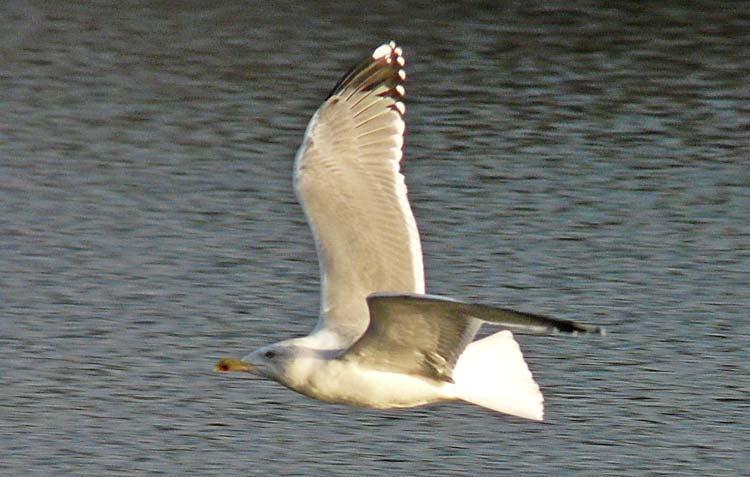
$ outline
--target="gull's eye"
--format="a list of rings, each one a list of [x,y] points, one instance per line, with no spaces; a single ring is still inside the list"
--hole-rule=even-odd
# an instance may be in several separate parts
[[[264,352],[264,356],[269,359],[273,359],[276,355],[277,354],[273,351],[269,351],[271,350]]]

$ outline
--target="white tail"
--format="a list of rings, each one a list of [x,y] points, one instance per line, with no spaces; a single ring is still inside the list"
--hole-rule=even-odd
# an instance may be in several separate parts
[[[519,346],[510,331],[504,330],[474,342],[469,345],[459,358],[453,371],[453,377],[458,398],[496,411],[534,420],[543,420],[543,397],[525,362]]]

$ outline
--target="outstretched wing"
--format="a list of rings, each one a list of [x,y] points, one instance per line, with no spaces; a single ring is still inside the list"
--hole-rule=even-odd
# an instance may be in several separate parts
[[[421,248],[416,224],[408,201],[404,179],[399,171],[403,142],[405,108],[403,102],[405,73],[402,51],[392,42],[381,47],[342,78],[310,121],[296,158],[295,187],[315,239],[321,272],[321,312],[316,331],[327,331],[334,335],[338,346],[348,346],[363,333],[370,321],[365,297],[379,291],[424,293],[424,281]]]
[[[466,303],[430,295],[394,294],[374,294],[367,299],[370,311],[371,322],[365,333],[344,355],[344,359],[355,360],[366,367],[422,376],[450,382],[453,369],[458,358],[472,340],[483,322],[514,330],[553,333],[603,333],[602,329],[538,315],[484,305]]]

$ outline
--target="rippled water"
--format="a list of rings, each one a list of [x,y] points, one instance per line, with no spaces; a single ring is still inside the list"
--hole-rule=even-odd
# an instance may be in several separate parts
[[[10,1],[0,7],[0,207],[0,473],[12,475],[377,475],[740,475],[750,468],[749,370],[750,248],[750,15],[734,2],[684,6],[573,7],[550,1],[543,7],[446,6],[423,9],[390,2],[375,10],[320,2],[209,6],[203,2],[57,3]],[[216,358],[310,330],[317,312],[317,264],[311,240],[291,187],[292,158],[308,118],[342,72],[378,44],[393,37],[403,45],[408,63],[408,132],[404,170],[423,239],[429,291],[606,326],[607,338],[518,336],[547,399],[547,421],[540,425],[453,403],[400,412],[377,412],[317,403],[266,381],[210,372]]]

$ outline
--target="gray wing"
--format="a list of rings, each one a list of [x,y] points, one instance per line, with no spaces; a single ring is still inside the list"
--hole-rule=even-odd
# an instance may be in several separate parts
[[[365,333],[342,357],[353,360],[375,369],[419,375],[439,380],[450,381],[453,368],[458,358],[472,340],[483,322],[514,330],[553,333],[603,333],[602,329],[578,324],[574,322],[484,305],[465,303],[445,298],[428,295],[396,294],[374,294],[367,298],[371,322]]]
[[[403,176],[399,172],[403,141],[405,108],[402,102],[404,76],[402,51],[392,42],[379,48],[343,78],[311,119],[296,158],[295,187],[315,239],[321,274],[321,313],[316,329],[331,332],[340,344],[348,346],[364,332],[370,320],[365,298],[373,292],[384,291],[424,293],[424,280],[421,248],[417,228],[408,200]]]
[[[598,327],[586,325],[571,321],[553,318],[542,315],[512,310],[488,305],[467,303],[444,297],[432,295],[382,293],[374,295],[371,299],[378,301],[393,301],[401,303],[411,303],[414,307],[423,306],[437,307],[449,311],[451,315],[475,318],[487,323],[507,329],[524,332],[557,334],[557,333],[580,334],[605,334],[605,329]]]
[[[374,294],[367,298],[370,315],[370,323],[364,335],[344,354],[343,359],[355,360],[362,365],[381,370],[422,376],[437,380],[450,381],[453,368],[460,355],[472,340],[482,324],[481,320],[456,312],[454,301],[408,295]]]

